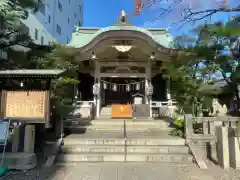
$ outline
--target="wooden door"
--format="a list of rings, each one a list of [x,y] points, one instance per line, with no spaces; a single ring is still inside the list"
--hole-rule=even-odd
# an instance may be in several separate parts
[[[112,118],[132,118],[132,105],[130,104],[112,104]]]

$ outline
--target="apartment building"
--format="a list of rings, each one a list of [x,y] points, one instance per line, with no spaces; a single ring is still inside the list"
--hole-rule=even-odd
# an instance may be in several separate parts
[[[75,26],[82,26],[83,22],[83,0],[39,0],[39,6],[37,12],[31,12],[28,18],[22,22],[29,28],[29,33],[35,43],[43,45],[48,45],[54,42],[61,44],[68,44],[71,40],[72,34],[75,30]]]

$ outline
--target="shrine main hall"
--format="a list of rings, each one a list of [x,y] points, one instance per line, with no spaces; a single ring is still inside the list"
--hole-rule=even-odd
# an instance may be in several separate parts
[[[163,75],[160,70],[162,62],[171,60],[171,56],[176,50],[172,47],[173,39],[167,29],[159,28],[144,28],[138,27],[129,22],[123,11],[122,14],[117,22],[111,26],[104,28],[94,28],[78,27],[73,34],[72,40],[69,46],[77,49],[78,54],[75,59],[80,62],[79,75],[80,84],[76,90],[76,97],[82,102],[93,102],[95,107],[94,110],[95,118],[98,119],[106,108],[112,108],[111,118],[153,117],[152,108],[154,106],[172,101],[170,90],[170,78]]]

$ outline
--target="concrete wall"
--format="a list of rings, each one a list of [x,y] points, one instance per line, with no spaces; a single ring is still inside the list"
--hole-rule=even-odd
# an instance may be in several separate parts
[[[55,41],[61,44],[68,44],[71,40],[73,31],[75,30],[75,26],[80,24],[82,27],[83,21],[83,0],[41,0],[42,4],[40,4],[37,12],[28,11],[30,12],[28,19],[23,21],[29,29],[30,35],[36,44],[41,44],[41,37],[45,38],[44,39],[44,45],[48,45],[50,41],[51,42]],[[38,39],[35,38],[35,29],[39,30],[38,31]],[[57,24],[61,29],[61,33],[57,32]]]

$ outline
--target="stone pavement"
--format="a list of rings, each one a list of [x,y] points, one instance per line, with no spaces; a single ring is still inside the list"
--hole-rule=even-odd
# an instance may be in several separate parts
[[[187,165],[174,164],[158,163],[79,163],[77,164],[70,164],[67,166],[55,166],[51,168],[45,169],[34,170],[27,172],[18,172],[12,173],[10,172],[7,176],[0,178],[0,180],[240,180],[240,171],[236,171],[232,169],[226,171],[217,166],[213,166],[207,170],[201,170],[193,164]]]

